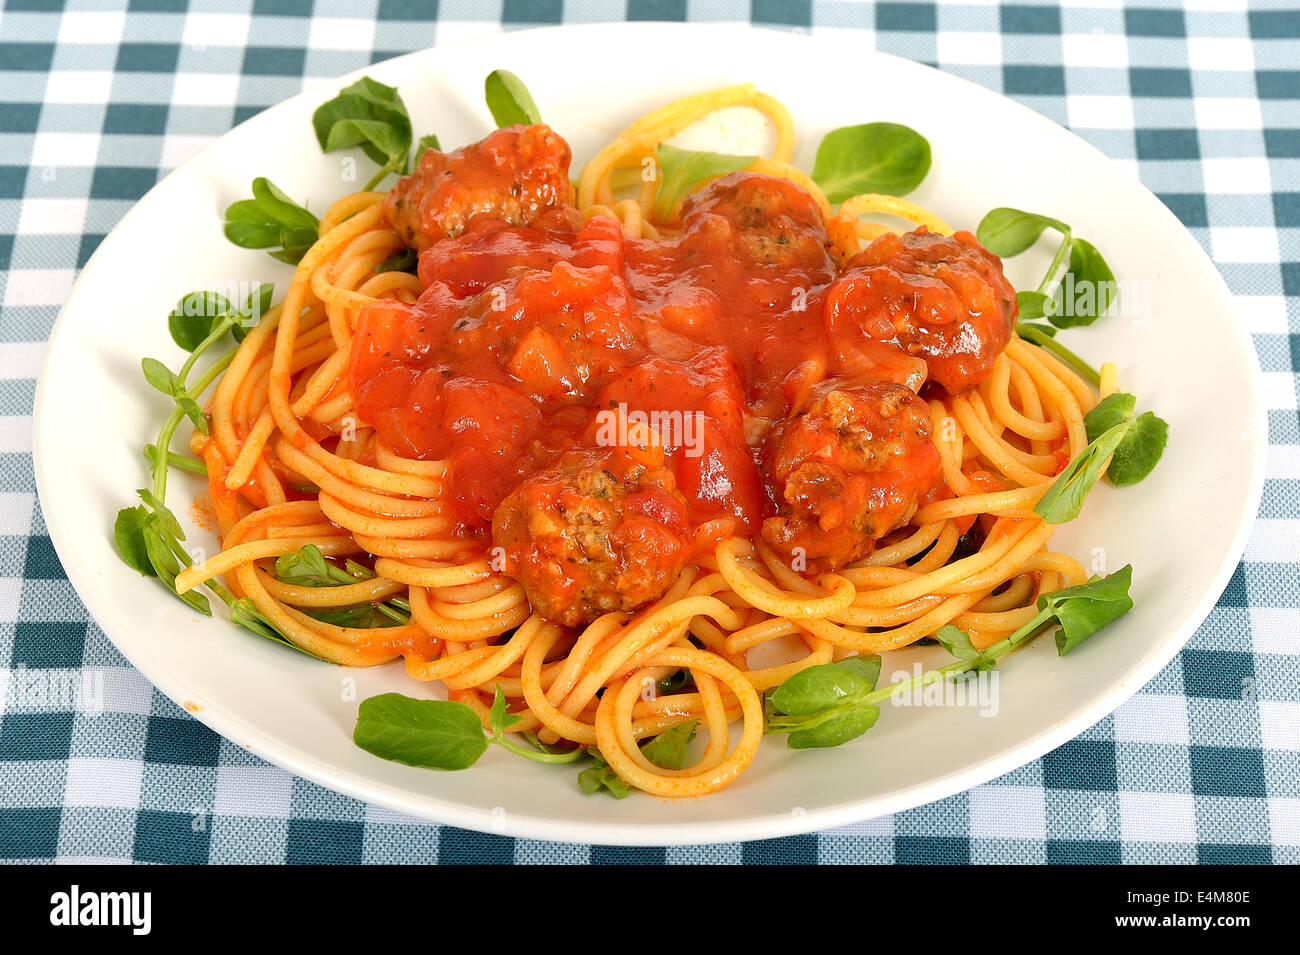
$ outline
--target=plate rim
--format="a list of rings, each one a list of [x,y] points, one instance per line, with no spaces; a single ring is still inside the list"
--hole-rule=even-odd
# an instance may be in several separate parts
[[[198,713],[184,706],[184,691],[165,661],[137,641],[115,635],[101,621],[92,579],[68,559],[72,531],[61,525],[51,501],[45,444],[50,437],[44,424],[47,376],[71,304],[107,243],[169,179],[246,126],[269,122],[276,113],[332,84],[353,81],[380,66],[434,55],[446,48],[436,45],[376,62],[334,78],[304,77],[304,89],[230,128],[162,177],[118,220],[76,276],[47,338],[34,395],[32,458],[38,497],[50,539],[72,586],[90,616],[124,657],[160,692],[219,735],[264,760],[333,791],[433,822],[494,834],[581,844],[647,846],[714,844],[796,835],[863,821],[927,804],[985,783],[1030,762],[1078,736],[1123,704],[1173,659],[1208,616],[1226,588],[1246,548],[1259,509],[1265,481],[1268,432],[1258,352],[1246,327],[1236,317],[1235,301],[1217,265],[1176,216],[1135,176],[1134,184],[1156,201],[1166,219],[1188,238],[1235,316],[1230,325],[1250,363],[1245,392],[1257,418],[1249,490],[1231,542],[1209,585],[1182,623],[1121,679],[1074,714],[981,761],[900,789],[817,809],[738,820],[654,823],[614,823],[561,820],[513,813],[504,818],[488,810],[445,801],[431,792],[416,794],[349,769],[334,766],[277,741],[272,733],[209,701]],[[505,30],[456,45],[487,47],[513,37],[580,33],[631,32],[643,40],[646,30],[779,37],[786,43],[842,43],[842,37],[802,33],[742,23],[617,22]],[[928,70],[1009,104],[1033,122],[1047,123],[1108,164],[1116,161],[1071,130],[1014,99],[965,78],[873,47],[855,53],[891,63],[891,68]]]

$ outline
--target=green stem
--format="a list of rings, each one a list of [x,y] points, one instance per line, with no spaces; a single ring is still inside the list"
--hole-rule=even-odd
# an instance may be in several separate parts
[[[509,739],[503,734],[498,734],[491,737],[492,741],[513,753],[538,762],[552,764],[564,764],[573,762],[581,758],[586,754],[586,750],[581,746],[564,753],[547,753],[522,746]]]
[[[1087,380],[1095,387],[1100,387],[1100,376],[1098,371],[1077,355],[1050,336],[1031,325],[1021,324],[1017,329],[1022,338],[1027,338],[1035,344],[1053,353]]]
[[[183,393],[190,398],[197,399],[231,362],[240,346],[236,345],[224,354],[198,378],[195,384]],[[155,454],[160,449],[171,456],[170,443],[184,412],[178,406],[173,408],[161,427],[155,446]],[[153,494],[160,503],[165,501],[167,470],[162,457],[156,454],[153,464]],[[188,374],[198,353],[216,339],[213,334],[190,355],[177,379],[183,382]]]
[[[898,694],[902,694],[954,676],[996,659],[1036,637],[1053,617],[1053,610],[1049,607],[1040,611],[1033,619],[1013,633],[982,651],[978,656],[954,662],[895,683],[889,684],[862,695],[848,698],[833,706],[804,718],[777,718],[770,723],[769,732],[786,733],[811,729],[838,717],[847,709],[859,706],[878,704]]]
[[[1071,231],[1067,228],[1063,233],[1062,241],[1044,277],[1037,290],[1041,294],[1047,295],[1049,299],[1056,289],[1054,281],[1069,253],[1072,239]]]
[[[167,465],[187,472],[206,477],[208,473],[206,467],[202,462],[190,457],[169,451],[167,455]],[[145,445],[144,454],[151,466],[156,463],[157,448],[153,445]]]
[[[383,166],[378,171],[372,179],[366,183],[362,190],[367,192],[373,190],[389,173],[397,171],[397,162],[399,158],[404,160],[405,156],[394,156]]]

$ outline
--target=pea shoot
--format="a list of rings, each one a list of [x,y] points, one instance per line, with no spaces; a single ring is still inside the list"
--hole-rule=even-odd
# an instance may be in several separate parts
[[[489,730],[485,731],[475,711],[466,704],[452,701],[414,699],[398,693],[386,693],[366,699],[360,704],[353,739],[359,747],[381,758],[420,767],[451,771],[470,768],[493,743],[515,754],[538,762],[556,764],[571,763],[586,753],[582,747],[559,751],[541,745],[523,746],[506,736],[509,729],[520,721],[521,717],[508,711],[506,698],[498,684],[489,713]]]
[[[786,735],[789,748],[817,748],[838,746],[869,731],[879,718],[879,703],[931,684],[957,678],[963,673],[993,669],[999,658],[1026,644],[1052,626],[1057,626],[1056,644],[1058,655],[1065,655],[1102,628],[1131,609],[1131,566],[1126,566],[1113,574],[1038,597],[1036,615],[1013,633],[983,650],[976,648],[967,633],[951,625],[940,628],[934,638],[957,658],[954,662],[879,688],[880,658],[874,655],[853,656],[838,662],[811,667],[795,674],[764,698],[767,732]]]
[[[161,426],[156,441],[143,449],[149,463],[150,485],[137,491],[142,503],[120,510],[114,524],[114,542],[123,561],[144,576],[157,578],[175,594],[175,576],[193,561],[184,546],[185,534],[178,520],[165,504],[168,470],[173,464],[190,473],[207,473],[201,462],[173,453],[169,446],[181,421],[187,418],[199,433],[208,433],[208,423],[198,401],[234,357],[239,345],[232,343],[212,364],[191,379],[201,356],[231,337],[242,337],[243,332],[258,321],[269,304],[273,288],[264,283],[252,291],[242,307],[235,307],[226,297],[212,291],[192,292],[182,298],[167,318],[172,340],[189,355],[176,373],[161,361],[148,357],[142,360],[142,371],[148,384],[172,400],[173,407]],[[177,596],[195,610],[211,616],[211,605],[205,595],[193,590]],[[233,595],[217,581],[207,586],[229,606],[235,602]]]

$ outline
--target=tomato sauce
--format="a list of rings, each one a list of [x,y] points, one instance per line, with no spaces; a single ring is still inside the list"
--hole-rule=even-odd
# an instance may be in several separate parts
[[[525,222],[509,215],[494,216],[480,195],[474,201],[488,213],[439,219],[439,235],[409,241],[422,249],[418,272],[425,291],[414,305],[385,301],[364,308],[353,345],[350,381],[358,412],[387,448],[403,456],[449,461],[448,497],[461,537],[483,540],[502,501],[528,479],[570,454],[608,445],[607,428],[640,416],[653,421],[669,482],[684,500],[690,527],[721,521],[723,529],[752,536],[783,506],[781,482],[764,470],[763,438],[836,380],[893,383],[912,400],[928,377],[925,348],[911,348],[892,329],[867,328],[879,315],[913,311],[962,326],[961,304],[975,294],[984,313],[999,307],[997,282],[969,290],[1000,263],[966,263],[955,290],[938,278],[909,284],[897,276],[912,264],[933,272],[945,249],[934,248],[922,229],[900,265],[885,251],[841,274],[817,206],[806,192],[785,180],[738,172],[706,186],[683,204],[681,234],[661,240],[631,238],[610,218],[597,216],[584,223],[570,205],[545,206]],[[963,332],[956,377],[965,385],[977,379],[1006,338],[990,334],[985,355],[977,338]],[[894,480],[925,489],[934,484],[938,453],[898,455]],[[922,401],[907,440],[929,443]],[[1010,331],[1006,309],[981,321]],[[552,490],[529,492],[537,499],[554,499]]]

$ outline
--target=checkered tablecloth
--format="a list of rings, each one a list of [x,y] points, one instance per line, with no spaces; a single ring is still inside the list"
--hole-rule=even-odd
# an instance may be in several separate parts
[[[506,0],[477,4],[461,0],[244,0],[132,0],[128,8],[93,0],[11,0],[0,20],[0,541],[0,859],[213,862],[433,861],[1300,862],[1300,437],[1296,374],[1300,369],[1300,11],[1295,0],[1071,0],[1061,5],[960,2],[832,2],[828,0]],[[863,44],[926,62],[1011,96],[1076,131],[1137,174],[1172,208],[1221,267],[1260,355],[1270,420],[1267,486],[1246,557],[1208,620],[1180,655],[1130,702],[1073,742],[1005,777],[941,802],[850,828],[767,842],[680,849],[616,849],[531,842],[440,827],[342,797],[274,768],[219,738],[151,687],[117,652],[74,594],[52,549],[34,491],[31,409],[43,345],[77,270],[127,209],[165,172],[251,114],[300,90],[305,80],[333,76],[400,53],[522,24],[623,19],[755,21],[792,30],[859,30]]]

